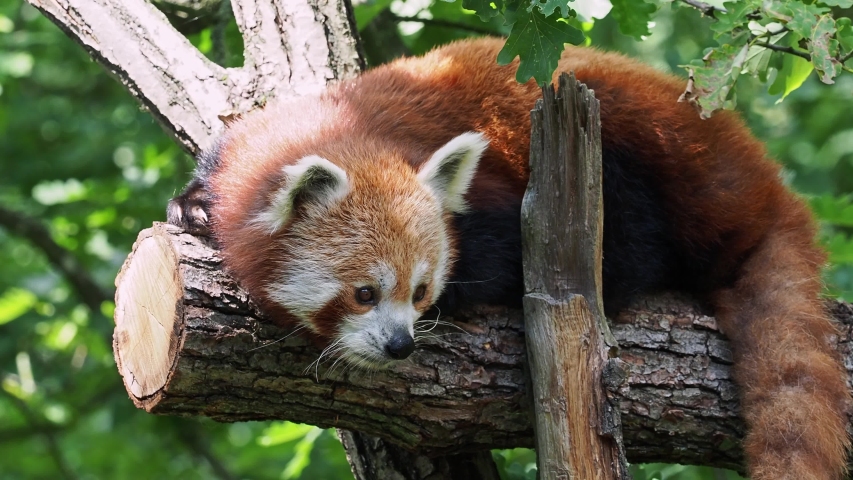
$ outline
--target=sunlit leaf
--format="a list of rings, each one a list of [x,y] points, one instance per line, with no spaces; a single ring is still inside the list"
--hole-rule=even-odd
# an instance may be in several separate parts
[[[0,75],[7,75],[13,77],[28,77],[32,72],[34,64],[34,58],[29,52],[16,52],[0,51]]]
[[[36,295],[29,291],[19,288],[8,288],[0,297],[0,325],[8,323],[16,319],[34,307],[37,301]]]
[[[311,430],[317,427],[309,425],[287,422],[275,422],[270,425],[257,440],[260,445],[267,447],[289,442],[305,437]]]
[[[6,34],[7,33],[11,33],[14,29],[14,22],[8,17],[4,15],[0,15],[0,33]]]
[[[52,205],[68,203],[78,201],[86,198],[86,188],[79,180],[72,178],[64,181],[60,180],[50,181],[40,183],[33,188],[32,195],[35,200],[44,205]]]
[[[768,89],[768,93],[774,95],[782,93],[782,97],[776,102],[779,103],[792,92],[801,86],[815,68],[812,63],[800,57],[792,55],[783,55],[783,67],[778,73],[775,80]]]

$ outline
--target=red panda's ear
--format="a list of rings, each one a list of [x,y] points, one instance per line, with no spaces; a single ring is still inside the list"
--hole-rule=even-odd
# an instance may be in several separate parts
[[[256,216],[253,222],[268,230],[271,235],[280,229],[288,222],[296,208],[303,206],[322,209],[327,208],[345,197],[350,190],[349,180],[345,171],[328,160],[315,155],[311,155],[301,159],[294,164],[283,168],[284,178],[282,187],[274,193],[269,207]]]
[[[478,161],[489,144],[482,133],[468,132],[455,137],[437,151],[432,156],[421,168],[418,174],[418,179],[439,197],[445,209],[457,213],[464,212],[467,208],[464,196],[468,189],[475,173]]]

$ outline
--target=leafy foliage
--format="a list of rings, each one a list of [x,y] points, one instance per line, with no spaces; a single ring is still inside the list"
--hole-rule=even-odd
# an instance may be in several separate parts
[[[770,92],[777,93],[784,87],[785,95],[800,85],[807,69],[802,67],[794,71],[790,60],[785,59],[783,66],[779,69],[779,59],[784,56],[798,56],[810,64],[808,71],[815,70],[823,83],[832,84],[841,71],[853,71],[844,63],[853,55],[850,19],[842,16],[836,21],[837,12],[829,7],[841,7],[849,1],[809,2],[794,0],[744,0],[736,2],[726,2],[723,9],[715,11],[717,22],[712,28],[720,45],[708,50],[702,58],[684,65],[695,78],[696,89],[684,97],[697,105],[705,118],[720,108],[734,108],[734,85],[740,73],[747,73],[760,78],[764,82],[775,75],[777,79],[770,84]],[[745,50],[751,57],[761,55],[762,61],[742,62]]]

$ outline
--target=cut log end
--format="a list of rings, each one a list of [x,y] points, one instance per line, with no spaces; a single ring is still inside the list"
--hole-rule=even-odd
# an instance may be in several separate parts
[[[140,235],[116,280],[114,350],[115,358],[127,390],[136,405],[145,408],[148,399],[160,392],[166,384],[179,342],[177,319],[181,318],[182,285],[178,272],[178,257],[168,236],[160,235],[158,229],[169,228],[159,224]]]

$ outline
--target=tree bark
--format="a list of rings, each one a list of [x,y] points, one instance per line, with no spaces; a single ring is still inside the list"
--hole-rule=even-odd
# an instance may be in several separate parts
[[[526,375],[522,312],[498,307],[481,306],[455,315],[455,328],[436,326],[436,338],[424,339],[414,357],[392,370],[372,372],[345,370],[331,361],[318,365],[313,363],[320,353],[311,343],[264,320],[242,289],[224,271],[215,248],[171,225],[159,224],[141,233],[117,280],[115,349],[117,362],[132,400],[139,407],[156,414],[208,416],[221,421],[281,419],[356,430],[429,457],[491,448],[533,446],[532,405]],[[611,327],[627,372],[609,372],[607,384],[621,411],[627,456],[630,462],[664,462],[707,465],[742,470],[740,440],[744,427],[739,417],[736,390],[730,374],[729,346],[706,309],[692,300],[670,294],[640,299],[614,319]],[[849,371],[853,370],[852,342],[853,305],[827,302],[842,329],[837,344]]]
[[[356,480],[388,479],[407,480],[501,480],[489,450],[483,450],[471,453],[433,457],[424,454],[408,451],[379,438],[355,432],[339,430],[339,437],[345,449]]]
[[[604,426],[620,425],[618,409],[613,408],[602,380],[611,346],[615,346],[603,313],[602,292],[602,170],[599,105],[592,92],[565,72],[559,78],[559,90],[549,85],[531,113],[530,179],[521,207],[522,245],[525,287],[524,305],[527,357],[530,366],[538,472],[542,478],[629,479],[619,428],[611,429]]]
[[[277,96],[299,95],[318,90],[331,81],[353,77],[364,67],[359,51],[349,3],[344,0],[309,2],[302,0],[232,0],[236,20],[244,39],[244,66],[240,68],[224,68],[209,60],[169,23],[164,15],[146,0],[27,0],[73,39],[83,46],[95,60],[106,68],[140,101],[185,150],[194,155],[208,147],[223,128],[222,118],[246,112]]]

